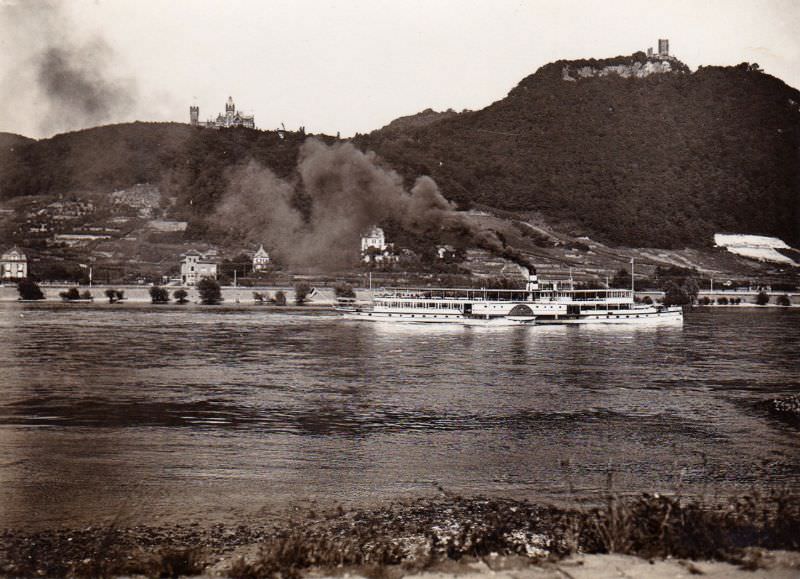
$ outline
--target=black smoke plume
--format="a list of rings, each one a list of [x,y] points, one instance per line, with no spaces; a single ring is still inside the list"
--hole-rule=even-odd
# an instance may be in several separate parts
[[[332,269],[350,264],[357,258],[362,234],[370,227],[390,219],[408,231],[431,239],[456,238],[467,244],[483,248],[531,269],[531,265],[517,252],[502,241],[495,232],[481,229],[442,195],[433,179],[425,176],[418,178],[409,190],[404,189],[402,178],[395,171],[382,167],[372,152],[363,153],[350,143],[337,143],[329,146],[311,137],[301,146],[295,182],[290,183],[277,177],[270,170],[252,162],[231,172],[228,188],[212,219],[217,226],[244,236],[250,241],[267,244],[280,260],[292,266]],[[298,195],[308,200],[311,208],[301,212],[297,205]]]
[[[29,130],[45,135],[100,124],[121,118],[130,113],[136,100],[136,83],[131,79],[122,77],[116,72],[119,67],[113,51],[102,37],[84,38],[79,37],[63,8],[63,3],[51,0],[10,0],[0,4],[0,19],[6,47],[10,47],[10,67],[2,70],[3,76],[0,88],[0,122],[8,123],[10,115],[15,115],[14,123],[20,122],[20,115],[28,116]]]

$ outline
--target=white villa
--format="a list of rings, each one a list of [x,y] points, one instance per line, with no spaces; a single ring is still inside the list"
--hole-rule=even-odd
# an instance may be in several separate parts
[[[271,260],[268,252],[264,250],[263,245],[260,246],[258,250],[254,255],[253,260],[253,271],[261,271],[265,269],[269,266]]]
[[[212,261],[212,257],[216,255],[216,252],[201,253],[195,250],[191,250],[182,255],[181,268],[181,283],[187,286],[196,285],[202,278],[211,278],[216,280],[218,276],[218,265],[216,261]]]
[[[27,257],[18,247],[14,246],[8,251],[4,253],[0,257],[0,278],[5,279],[19,279],[26,278],[28,274],[28,270]]]
[[[367,263],[387,261],[396,261],[397,257],[393,252],[393,247],[386,243],[385,235],[383,229],[374,225],[369,231],[362,235],[361,240],[361,253],[363,261]]]
[[[374,248],[382,252],[388,248],[385,241],[385,235],[383,229],[379,227],[372,227],[369,231],[362,235],[361,240],[361,250],[362,254],[365,254],[369,248]]]

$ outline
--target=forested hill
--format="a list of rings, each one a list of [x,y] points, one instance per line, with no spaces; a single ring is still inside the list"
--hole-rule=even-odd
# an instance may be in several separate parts
[[[17,134],[4,132],[0,132],[0,151],[15,147],[24,144],[34,142],[34,140]]]
[[[140,183],[148,183],[158,186],[165,192],[185,201],[192,200],[193,217],[201,218],[213,205],[225,187],[225,168],[253,159],[260,161],[281,176],[290,176],[295,168],[299,147],[306,137],[299,133],[285,132],[282,137],[275,131],[260,131],[242,128],[217,131],[176,123],[147,123],[138,122],[98,127],[59,135],[37,141],[30,140],[6,149],[0,148],[0,200],[30,195],[47,195],[96,192],[101,194]]]
[[[192,132],[190,126],[174,123],[135,123],[99,127],[57,135],[48,139],[22,142],[11,148],[0,150],[0,199],[29,195],[56,194],[97,190],[105,191],[146,181],[158,183],[163,173],[177,162],[176,156],[184,147]]]
[[[772,234],[796,245],[800,240],[800,93],[779,80],[759,71],[757,66],[703,67],[692,73],[678,61],[671,61],[671,70],[645,74],[646,58],[640,53],[624,58],[551,63],[521,81],[505,98],[480,111],[463,113],[399,132],[380,130],[357,139],[362,147],[373,148],[408,177],[422,173],[433,175],[449,198],[512,210],[533,210],[577,224],[588,233],[622,245],[670,247],[701,246],[711,243],[713,233],[723,231]]]
[[[399,117],[380,129],[381,132],[400,132],[429,125],[446,118],[454,117],[458,114],[451,109],[442,112],[438,112],[428,108],[416,114],[407,116]]]
[[[703,67],[693,73],[678,61],[649,60],[641,53],[604,60],[560,61],[546,65],[520,82],[505,98],[477,112],[424,112],[354,139],[358,146],[375,151],[410,181],[423,173],[434,177],[446,196],[466,206],[474,202],[507,210],[538,211],[600,240],[632,246],[693,247],[710,244],[715,231],[777,235],[796,247],[800,242],[800,92],[747,64],[729,68]],[[225,169],[254,157],[283,177],[292,177],[303,134],[243,129],[209,130],[178,123],[132,123],[93,128],[37,141],[0,133],[0,200],[29,195],[94,192],[101,193],[149,182],[180,201],[175,206],[198,225],[225,188]]]

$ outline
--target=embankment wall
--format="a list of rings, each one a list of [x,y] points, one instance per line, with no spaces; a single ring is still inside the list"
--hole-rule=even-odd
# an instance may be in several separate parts
[[[150,286],[142,285],[105,285],[81,286],[57,284],[39,284],[47,301],[61,301],[59,293],[76,286],[81,293],[87,290],[92,294],[95,303],[108,303],[108,298],[104,295],[107,288],[124,291],[125,303],[150,303],[151,299],[149,294]],[[222,286],[223,304],[254,304],[253,293],[257,292],[274,297],[277,291],[283,291],[286,295],[288,304],[294,303],[295,296],[293,288],[272,286],[266,287],[238,287]],[[318,305],[332,305],[335,301],[334,290],[330,288],[317,288],[317,293],[309,302]],[[0,285],[0,302],[18,301],[19,296],[15,284]],[[171,286],[163,286],[169,291],[171,302],[175,302],[172,296],[174,291],[178,289],[186,289],[190,303],[200,303],[200,298],[197,289],[193,287],[182,288]],[[356,290],[359,301],[369,301],[371,290]]]

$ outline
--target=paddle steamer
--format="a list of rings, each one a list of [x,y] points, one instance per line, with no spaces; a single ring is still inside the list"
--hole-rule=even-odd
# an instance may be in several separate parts
[[[373,294],[372,304],[360,307],[354,303],[342,305],[338,308],[346,318],[362,320],[422,323],[457,323],[469,325],[596,324],[629,324],[682,323],[683,315],[682,308],[636,303],[631,289],[574,289],[571,284],[562,284],[556,281],[539,283],[537,274],[529,274],[525,290],[472,289],[468,288],[390,288],[378,290]]]

